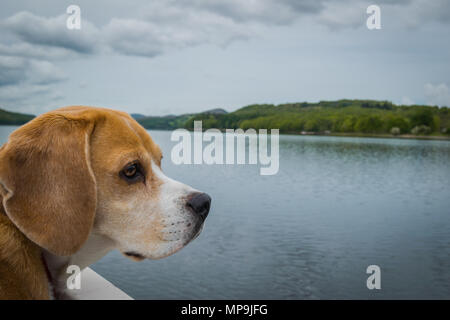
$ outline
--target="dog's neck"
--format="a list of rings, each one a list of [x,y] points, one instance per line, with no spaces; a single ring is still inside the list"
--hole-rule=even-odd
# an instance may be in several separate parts
[[[73,265],[78,266],[80,270],[82,270],[92,264],[99,260],[109,252],[114,249],[113,241],[106,237],[92,232],[88,239],[81,249],[78,252],[71,256],[57,256],[43,249],[43,256],[48,269],[51,285],[56,299],[71,299],[71,291],[67,287],[67,279],[74,273],[68,273],[68,267]],[[81,286],[83,286],[83,279],[81,276]]]
[[[0,204],[0,299],[48,299],[49,295],[48,276],[42,263],[41,248],[26,237],[12,222],[7,216]]]

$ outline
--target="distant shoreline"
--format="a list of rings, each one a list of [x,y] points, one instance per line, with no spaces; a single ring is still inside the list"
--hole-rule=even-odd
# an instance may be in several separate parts
[[[205,112],[163,116],[148,116],[141,114],[131,114],[132,117],[148,130],[175,130],[179,128],[193,130],[195,121],[201,121],[203,131],[214,127],[224,132],[227,128],[256,129],[279,129],[280,134],[291,135],[373,138],[398,139],[429,140],[450,140],[450,108],[444,107],[417,105],[410,106],[396,105],[388,101],[342,99],[335,101],[322,101],[315,103],[301,102],[276,105],[270,104],[256,104],[246,106],[232,112],[221,109],[212,109]],[[18,113],[0,109],[0,125],[8,125],[19,126],[33,119],[34,115]]]
[[[379,134],[352,133],[315,133],[307,132],[309,133],[293,132],[280,132],[280,135],[310,136],[318,136],[345,137],[368,138],[379,138],[398,139],[421,140],[443,140],[450,141],[450,136],[440,135],[432,135],[424,136],[408,134],[399,135]],[[145,128],[146,130],[161,131],[172,131],[177,129],[157,129]],[[24,124],[5,124],[0,123],[0,126],[12,126],[19,127]],[[189,131],[193,131],[194,130],[183,128],[176,128],[179,129],[185,129]],[[218,129],[223,133],[226,132],[222,129]],[[270,129],[267,130],[270,132]]]
[[[299,135],[318,136],[322,136],[345,137],[350,137],[373,138],[378,138],[401,139],[425,140],[450,140],[450,136],[438,135],[434,135],[424,136],[408,134],[400,135],[378,134],[368,134],[360,133],[362,134],[346,133],[331,133],[327,134],[323,133],[308,134],[294,133],[282,133],[285,134]]]
[[[381,138],[398,139],[421,140],[450,140],[450,136],[438,135],[434,135],[424,136],[408,134],[400,135],[378,134],[351,133],[310,133],[288,132],[280,132],[280,135],[310,136],[318,136],[345,137],[368,138]],[[177,129],[157,129],[145,128],[146,130],[159,131],[172,131]],[[190,131],[194,131],[186,128],[176,128],[179,129],[184,129]],[[219,129],[223,134],[226,131]],[[268,133],[270,133],[270,129],[268,129]],[[203,130],[204,133],[207,130]]]

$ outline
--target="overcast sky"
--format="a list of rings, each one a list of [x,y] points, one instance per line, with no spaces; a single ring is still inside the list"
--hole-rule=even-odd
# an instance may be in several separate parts
[[[251,103],[276,103],[329,100],[352,98],[389,100],[395,103],[412,104],[450,105],[450,0],[356,1],[352,0],[258,0],[110,1],[37,1],[14,0],[0,3],[0,108],[37,114],[66,105],[93,105],[152,115],[177,114],[221,108],[231,111]],[[381,30],[370,30],[366,27],[367,7],[373,3],[381,7]],[[75,4],[81,8],[81,30],[70,30],[66,28],[67,6]]]

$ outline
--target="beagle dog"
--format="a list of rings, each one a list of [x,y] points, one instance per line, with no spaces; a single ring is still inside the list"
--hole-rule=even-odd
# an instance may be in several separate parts
[[[58,109],[41,115],[14,131],[7,142],[0,149],[0,280],[0,299],[63,299],[68,297],[66,283],[68,266],[77,265],[82,269],[95,262],[113,249],[117,249],[129,258],[138,261],[146,258],[157,259],[168,256],[178,251],[199,235],[210,209],[211,199],[208,195],[165,176],[161,169],[162,152],[143,128],[126,113],[100,108],[75,106]]]

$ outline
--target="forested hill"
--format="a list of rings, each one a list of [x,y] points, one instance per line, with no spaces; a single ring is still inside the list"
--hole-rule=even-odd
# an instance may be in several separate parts
[[[213,109],[197,114],[192,113],[180,115],[154,116],[150,116],[146,117],[141,115],[135,116],[134,114],[130,114],[142,125],[148,129],[173,130],[179,128],[184,128],[190,119],[199,115],[206,116],[212,115],[213,116],[226,115],[227,111],[220,109]]]
[[[155,129],[172,130],[178,128],[192,129],[194,120],[202,120],[203,129],[213,128],[224,129],[250,128],[259,129],[280,129],[280,133],[301,133],[350,134],[355,135],[362,134],[417,135],[450,136],[450,107],[433,107],[420,105],[408,106],[399,106],[386,101],[362,100],[340,100],[338,101],[323,101],[316,103],[295,103],[275,105],[267,104],[250,105],[229,113],[222,109],[214,109],[196,114],[172,115],[160,117],[148,117],[140,114],[136,116],[138,122],[148,129]],[[12,112],[0,109],[0,125],[22,125],[35,117],[33,115]]]
[[[352,134],[389,134],[396,135],[401,134],[424,135],[448,135],[450,131],[450,109],[446,107],[433,107],[420,105],[408,106],[399,106],[386,101],[362,100],[340,100],[338,101],[323,101],[316,103],[293,103],[276,105],[266,104],[250,105],[230,113],[222,112],[207,112],[196,114],[188,114],[179,116],[155,117],[139,118],[139,122],[148,129],[171,129],[182,128],[193,129],[193,120],[202,120],[203,129],[213,128],[224,129],[248,128],[261,129],[279,128],[281,133],[316,133],[339,134],[343,133]]]
[[[21,125],[29,121],[35,117],[34,115],[24,114],[12,112],[1,109],[0,110],[0,125]]]

